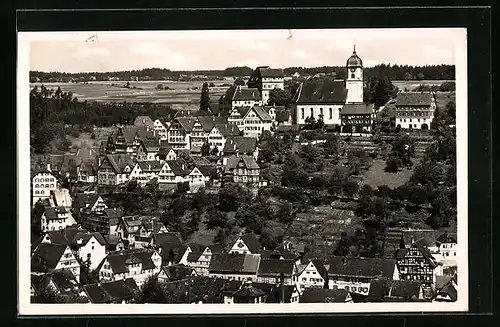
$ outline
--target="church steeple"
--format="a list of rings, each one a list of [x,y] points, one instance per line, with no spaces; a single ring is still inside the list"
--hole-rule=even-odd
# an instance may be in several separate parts
[[[352,55],[348,59],[346,65],[346,87],[348,91],[346,99],[346,103],[363,103],[363,63],[361,59],[356,52],[356,45],[354,41],[353,47],[353,51]]]

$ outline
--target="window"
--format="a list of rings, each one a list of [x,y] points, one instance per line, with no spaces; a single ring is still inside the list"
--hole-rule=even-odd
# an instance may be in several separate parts
[[[313,117],[314,117],[314,109],[312,108],[310,108],[310,116]]]
[[[304,108],[301,108],[301,118],[304,119],[304,114],[305,116],[304,109]]]
[[[323,108],[320,108],[320,115],[323,116]]]
[[[351,78],[354,78],[355,77],[354,73],[351,73]]]
[[[329,108],[329,119],[333,119],[333,112],[332,108]]]

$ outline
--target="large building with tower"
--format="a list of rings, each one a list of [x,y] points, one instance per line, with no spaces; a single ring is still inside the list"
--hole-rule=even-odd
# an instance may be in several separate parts
[[[322,119],[325,125],[333,125],[345,127],[350,126],[349,131],[366,131],[370,129],[373,120],[373,106],[365,105],[363,101],[363,89],[364,85],[363,74],[363,63],[361,59],[357,54],[355,48],[353,52],[346,62],[346,80],[338,80],[329,78],[317,79],[310,79],[301,83],[292,101],[294,109],[293,111],[294,121],[298,125],[305,125],[307,118]],[[356,125],[353,129],[351,125]]]

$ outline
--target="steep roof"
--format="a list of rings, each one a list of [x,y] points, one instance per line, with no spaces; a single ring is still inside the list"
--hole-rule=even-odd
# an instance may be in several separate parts
[[[231,136],[235,136],[239,135],[240,131],[237,125],[233,124],[215,124],[215,126],[221,135],[225,137]]]
[[[434,230],[403,230],[402,233],[403,240],[405,247],[410,247],[414,242],[421,241],[424,246],[431,247],[436,246],[437,237],[438,237],[440,233]]]
[[[359,103],[347,103],[349,104],[344,104],[340,112],[340,115],[355,115],[372,114],[373,112],[373,105],[371,104]]]
[[[158,153],[158,155],[163,156],[167,156],[170,151],[174,149],[173,148],[172,146],[167,144],[161,143]]]
[[[194,125],[196,121],[196,118],[194,117],[178,117],[174,119],[177,121],[178,121],[185,131],[190,132],[193,128]]]
[[[247,154],[251,155],[256,150],[257,144],[257,139],[253,137],[235,136],[229,136],[222,151],[226,154],[231,154],[236,153],[236,150],[238,150],[240,154]]]
[[[106,259],[109,263],[111,268],[114,274],[124,273],[128,272],[128,265],[131,264],[141,263],[144,269],[151,269],[155,267],[152,261],[151,257],[155,251],[149,249],[145,249],[132,249],[110,252],[103,261],[100,265],[101,266]]]
[[[166,162],[174,174],[174,175],[179,176],[183,176],[187,175],[192,171],[188,169],[186,164],[181,160],[167,160]]]
[[[224,124],[226,123],[226,119],[225,117],[205,116],[198,116],[197,118],[202,127],[205,132],[210,132],[215,125],[216,124]]]
[[[262,249],[259,241],[256,235],[251,233],[247,234],[245,234],[241,236],[240,237],[247,246],[251,253],[255,254],[259,253]]]
[[[144,127],[148,126],[152,128],[154,127],[154,121],[148,116],[137,116],[135,120],[134,121],[134,126],[140,127]]]
[[[78,284],[74,275],[69,269],[58,269],[50,272],[46,274],[46,275],[50,277],[59,290],[64,291],[72,289],[72,288]]]
[[[141,142],[148,153],[149,152],[158,152],[160,149],[160,144],[158,140],[152,139],[144,139],[146,140],[141,140]]]
[[[257,273],[260,259],[260,255],[248,254],[237,254],[217,253],[212,255],[208,270],[213,273],[217,272],[222,273],[244,273],[253,274]]]
[[[80,232],[75,235],[75,236],[71,242],[73,246],[78,246],[76,247],[84,246],[93,238],[95,238],[99,244],[103,245],[103,246],[107,244],[107,242],[100,232]]]
[[[433,101],[433,95],[430,93],[407,92],[400,92],[397,96],[395,104],[396,107],[401,106],[430,106]]]
[[[456,233],[452,233],[444,232],[444,233],[438,236],[436,240],[437,242],[442,244],[445,243],[457,243],[457,235]]]
[[[347,96],[347,91],[344,81],[339,81],[328,79],[314,79],[305,81],[300,85],[292,101],[296,103],[303,103],[310,104],[308,103],[327,104],[344,104]]]
[[[196,168],[206,177],[210,175],[213,171],[216,171],[217,167],[213,165],[207,164],[196,164]]]
[[[160,274],[162,270],[166,275],[168,277],[169,281],[175,281],[185,279],[189,277],[195,269],[182,264],[176,264],[178,265],[162,266]]]
[[[113,169],[115,173],[124,173],[124,170],[127,165],[132,169],[135,164],[133,160],[129,155],[125,154],[107,154],[105,157],[109,162]]]
[[[89,298],[92,303],[106,303],[110,302],[127,300],[133,298],[139,291],[139,289],[133,278],[127,278],[127,279],[108,282],[104,282],[99,284],[90,284],[83,286],[84,289]]]
[[[152,160],[150,161],[137,161],[137,164],[140,168],[142,172],[159,172],[163,166],[163,164],[156,160]]]
[[[244,286],[238,290],[233,293],[233,297],[240,298],[255,298],[260,297],[266,294],[266,293],[250,284]]]
[[[270,276],[279,277],[282,273],[286,277],[292,276],[294,268],[294,264],[295,264],[294,260],[267,259],[262,259],[259,265],[258,276]]]
[[[336,257],[331,257],[328,261],[329,265],[328,276],[344,276],[361,277],[374,278],[378,276],[392,278],[396,264],[396,260],[392,259],[372,258]]]
[[[60,206],[58,207],[46,207],[44,213],[45,216],[47,220],[55,220],[60,219],[58,216],[58,214],[64,214],[69,213],[69,209],[68,209],[65,207]]]
[[[139,128],[137,126],[129,125],[128,125],[120,127],[117,131],[116,134],[117,136],[121,130],[121,132],[125,140],[125,143],[129,144],[133,143],[136,136],[138,132]]]
[[[260,68],[256,68],[259,70],[261,77],[271,77],[284,78],[284,70],[282,69],[277,69],[266,67],[258,67]]]
[[[101,196],[99,194],[93,193],[77,193],[75,199],[75,203],[76,205],[77,203],[80,208],[91,207],[96,203]]]
[[[65,251],[67,247],[66,245],[44,243],[40,243],[36,248],[31,258],[31,267],[32,271],[43,271],[46,269],[55,269]]]
[[[299,302],[302,303],[337,303],[346,302],[349,293],[345,290],[336,288],[332,289],[310,287],[305,289],[300,297]]]
[[[283,287],[280,285],[260,283],[253,283],[252,285],[257,288],[269,294],[265,298],[265,303],[280,303],[281,298],[284,297],[284,303],[291,303],[291,299],[294,291],[297,287],[294,285],[283,285]],[[283,293],[282,291],[283,288]]]
[[[245,87],[238,86],[235,90],[233,94],[232,100],[235,101],[244,101],[251,100],[256,101],[261,100],[260,91],[256,88],[243,88]]]
[[[260,119],[265,122],[270,122],[272,119],[267,110],[265,110],[262,106],[254,105],[253,108],[253,110]],[[247,113],[248,115],[248,112]]]
[[[391,297],[414,298],[418,298],[420,293],[421,285],[419,281],[407,280],[393,280],[390,285],[389,296]]]

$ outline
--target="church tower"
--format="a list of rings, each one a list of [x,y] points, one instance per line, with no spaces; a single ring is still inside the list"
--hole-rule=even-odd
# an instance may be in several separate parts
[[[363,103],[363,65],[361,60],[356,53],[355,46],[352,54],[347,61],[346,66],[346,84],[347,94],[346,103]]]

